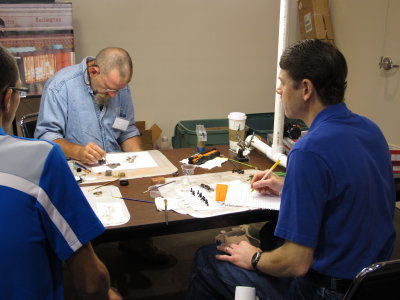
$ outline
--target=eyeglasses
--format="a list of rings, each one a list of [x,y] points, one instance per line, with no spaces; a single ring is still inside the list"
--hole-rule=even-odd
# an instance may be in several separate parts
[[[18,91],[19,92],[19,96],[22,98],[26,97],[27,96],[27,92],[30,90],[28,88],[24,87],[19,88],[15,87],[7,87],[10,89],[14,91]]]
[[[116,93],[120,90],[114,89],[106,88],[104,89],[100,92],[101,91],[97,91],[99,92],[103,94],[114,93]],[[100,69],[99,65],[95,64],[93,64],[88,67],[97,67],[99,70],[100,73]]]

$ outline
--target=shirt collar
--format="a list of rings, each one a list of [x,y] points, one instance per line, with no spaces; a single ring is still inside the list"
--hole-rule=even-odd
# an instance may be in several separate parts
[[[6,135],[6,134],[3,128],[1,126],[0,128],[0,135]]]
[[[313,121],[309,129],[311,130],[316,127],[321,123],[328,119],[329,119],[336,116],[345,114],[350,113],[350,110],[349,110],[344,102],[340,102],[340,103],[326,107],[326,108],[319,112]]]
[[[93,57],[87,56],[89,57],[85,57],[80,64],[81,66],[81,70],[83,75],[84,81],[88,89],[89,93],[94,94],[94,93],[90,84],[90,79],[87,70],[87,62],[94,60],[95,60],[95,57]]]

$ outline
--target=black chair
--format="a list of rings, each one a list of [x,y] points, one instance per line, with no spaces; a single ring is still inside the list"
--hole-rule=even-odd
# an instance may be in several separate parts
[[[363,269],[353,280],[343,299],[344,300],[365,300],[374,299],[383,300],[400,299],[400,259],[396,260],[392,260],[373,264]]]
[[[23,116],[20,121],[20,125],[22,133],[22,136],[28,138],[32,138],[34,137],[34,133],[36,126],[38,115],[38,113],[31,113],[33,114],[28,114]]]

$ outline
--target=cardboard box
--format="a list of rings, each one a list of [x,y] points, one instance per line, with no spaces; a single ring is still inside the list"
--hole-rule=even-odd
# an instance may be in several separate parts
[[[389,149],[391,156],[392,165],[392,169],[394,174],[400,174],[400,146],[389,144]]]
[[[328,41],[333,43],[334,38],[333,34],[333,30],[331,21],[329,9],[329,4],[328,0],[298,0],[298,5],[299,21],[301,34],[303,39],[319,39]]]
[[[162,131],[161,129],[157,124],[153,124],[149,129],[146,129],[146,125],[145,121],[137,121],[135,124],[136,126],[139,130],[141,134],[141,138],[142,146],[143,150],[150,150],[154,149],[154,146]]]

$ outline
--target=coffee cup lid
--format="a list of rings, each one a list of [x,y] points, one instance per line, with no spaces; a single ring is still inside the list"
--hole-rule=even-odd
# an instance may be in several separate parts
[[[229,119],[242,120],[246,120],[247,117],[246,114],[245,114],[241,112],[231,112],[228,116]]]

